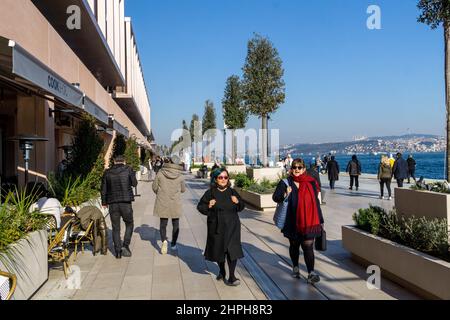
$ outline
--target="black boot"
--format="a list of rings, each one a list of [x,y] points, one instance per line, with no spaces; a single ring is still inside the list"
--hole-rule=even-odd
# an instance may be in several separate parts
[[[116,250],[116,256],[115,254],[116,259],[121,259],[122,257],[122,251],[120,250]]]

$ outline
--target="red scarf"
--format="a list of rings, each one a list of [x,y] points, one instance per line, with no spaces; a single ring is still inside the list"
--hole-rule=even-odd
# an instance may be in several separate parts
[[[313,182],[316,186],[317,192],[321,192],[319,186],[317,182],[314,178],[306,173],[297,177],[292,175],[293,180],[299,184],[298,193],[297,217],[296,221],[297,225],[297,231],[303,235],[315,234],[320,233],[321,227],[319,216],[317,201],[317,196],[312,184]]]

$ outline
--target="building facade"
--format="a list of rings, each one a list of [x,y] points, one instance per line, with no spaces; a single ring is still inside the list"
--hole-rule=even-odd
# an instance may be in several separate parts
[[[149,98],[130,18],[125,17],[125,0],[1,0],[0,5],[0,171],[2,182],[9,181],[23,185],[25,167],[19,139],[28,138],[33,144],[29,161],[29,181],[43,180],[51,172],[55,172],[59,164],[66,156],[64,151],[72,142],[74,130],[85,112],[92,115],[96,120],[98,130],[105,142],[105,161],[109,160],[115,137],[120,134],[127,138],[135,136],[141,148],[150,149],[152,136]]]

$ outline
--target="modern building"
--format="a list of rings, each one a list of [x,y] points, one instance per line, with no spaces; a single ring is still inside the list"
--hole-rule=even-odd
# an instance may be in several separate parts
[[[150,104],[131,20],[124,15],[125,0],[1,0],[0,5],[0,173],[3,181],[9,180],[24,184],[24,162],[19,141],[10,139],[27,137],[33,144],[29,162],[29,181],[45,179],[49,172],[54,172],[65,156],[64,147],[71,144],[74,131],[84,113],[91,114],[96,120],[107,150],[105,161],[109,160],[115,136],[119,134],[129,137],[135,136],[141,148],[150,149],[153,137],[151,129]],[[31,141],[37,137],[48,141]]]

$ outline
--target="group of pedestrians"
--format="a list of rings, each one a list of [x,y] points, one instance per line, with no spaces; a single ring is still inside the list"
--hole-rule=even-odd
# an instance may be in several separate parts
[[[218,264],[219,270],[216,279],[230,286],[238,286],[240,282],[235,273],[238,260],[244,257],[241,239],[241,226],[239,214],[245,207],[239,193],[232,188],[228,171],[223,166],[212,171],[210,186],[198,202],[197,209],[200,213],[207,216],[207,239],[204,254],[205,259]],[[273,195],[273,201],[280,203],[288,198],[288,205],[286,219],[282,232],[289,241],[289,251],[293,267],[292,276],[300,279],[299,259],[301,247],[308,272],[308,283],[320,282],[320,277],[314,270],[314,240],[321,235],[324,222],[319,199],[321,190],[318,180],[308,173],[305,163],[301,158],[292,161],[287,183],[280,181]],[[123,156],[116,156],[112,167],[105,171],[102,181],[102,205],[109,208],[112,225],[113,240],[116,259],[132,256],[130,246],[134,225],[132,203],[134,199],[133,187],[137,186],[136,176],[132,169],[126,165]],[[154,215],[160,217],[161,254],[167,254],[169,245],[166,229],[170,218],[172,221],[171,250],[176,251],[179,232],[179,222],[182,215],[182,195],[186,190],[182,163],[168,159],[158,171],[152,185],[153,191],[156,195]],[[124,241],[120,237],[120,222],[122,218],[126,226]]]

